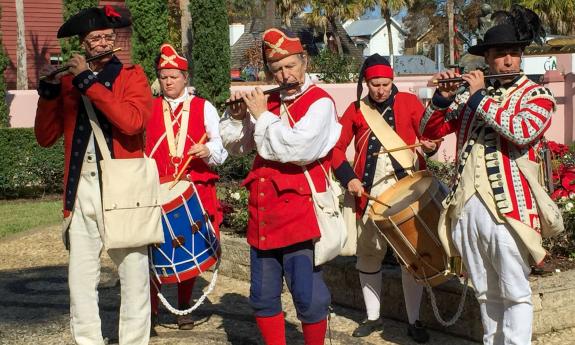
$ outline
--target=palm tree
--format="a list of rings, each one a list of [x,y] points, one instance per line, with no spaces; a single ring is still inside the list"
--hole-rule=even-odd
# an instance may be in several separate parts
[[[324,30],[324,40],[327,40],[327,31],[331,32],[336,43],[337,51],[340,56],[343,56],[343,49],[341,41],[341,38],[338,33],[337,22],[349,19],[356,18],[363,13],[364,10],[365,0],[310,0],[311,12],[307,18],[309,23]]]
[[[575,11],[575,0],[522,0],[520,4],[530,9],[531,9],[539,15],[544,23],[550,28],[551,33],[567,35],[575,33],[575,27],[573,24],[572,16]]]
[[[286,26],[291,27],[291,19],[302,12],[304,10],[305,6],[309,4],[309,0],[276,0],[277,10],[282,19],[282,21]]]
[[[16,13],[17,21],[17,89],[22,90],[28,89],[27,62],[27,54],[25,32],[24,7],[23,0],[15,0]]]
[[[412,5],[413,0],[365,0],[365,4],[371,7],[380,6],[381,15],[385,20],[388,35],[389,51],[390,62],[393,67],[393,40],[391,27],[392,21],[392,13],[401,9]]]

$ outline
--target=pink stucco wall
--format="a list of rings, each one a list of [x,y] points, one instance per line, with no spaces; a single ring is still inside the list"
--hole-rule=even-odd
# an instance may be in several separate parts
[[[544,83],[555,95],[558,105],[549,129],[545,135],[550,139],[562,143],[571,143],[575,138],[575,122],[573,118],[573,106],[575,94],[575,75],[571,70],[571,55],[558,55],[558,63],[561,67],[559,71],[548,72]],[[8,92],[7,100],[10,107],[11,127],[33,127],[38,96],[35,90],[16,90]],[[425,105],[433,93],[433,88],[428,87],[427,83],[431,76],[404,76],[395,78],[395,83],[400,91],[415,93]],[[356,90],[357,84],[320,84],[333,97],[339,115],[343,114],[348,105],[356,99]],[[446,138],[435,158],[442,160],[446,159],[450,160],[454,158],[455,152],[455,138],[453,134]],[[251,90],[255,86],[245,85],[234,85],[230,90]],[[274,86],[260,86],[266,89]],[[364,86],[364,94],[367,92]]]

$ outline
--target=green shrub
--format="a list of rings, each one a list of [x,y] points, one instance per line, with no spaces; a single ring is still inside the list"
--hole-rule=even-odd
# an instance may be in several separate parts
[[[224,164],[215,168],[220,177],[220,181],[217,184],[217,196],[222,206],[223,212],[223,220],[221,228],[222,231],[242,235],[247,231],[248,213],[248,197],[249,193],[244,187],[240,186],[241,182],[248,174],[252,166],[255,154],[255,152],[245,156],[229,156]]]
[[[217,197],[221,204],[223,212],[223,221],[221,225],[221,231],[243,235],[247,231],[248,213],[248,192],[245,188],[240,186],[240,181],[234,181],[232,182],[222,182],[217,184]]]
[[[234,181],[238,183],[246,177],[252,166],[255,154],[253,153],[248,155],[239,157],[237,156],[229,156],[225,163],[215,168],[220,177],[220,181],[225,182],[230,182]]]
[[[72,16],[78,13],[83,9],[98,6],[98,0],[64,0],[62,4],[63,4],[63,20],[66,21]],[[66,61],[70,58],[72,53],[81,51],[81,44],[77,36],[73,36],[68,38],[60,39],[60,43],[62,50],[62,60]]]
[[[50,148],[42,148],[37,143],[32,128],[0,128],[0,198],[38,197],[47,194],[58,193],[62,192],[63,168],[63,149],[62,140]]]
[[[133,63],[140,64],[143,68],[150,82],[156,78],[154,62],[159,52],[159,48],[168,38],[168,2],[161,0],[126,0],[126,6],[130,10],[132,18],[132,39],[131,54]]]
[[[449,186],[455,172],[456,171],[454,162],[442,162],[430,159],[426,159],[427,169],[432,172],[434,176],[444,183]]]
[[[230,53],[228,19],[225,0],[190,0],[191,26],[191,37],[188,48],[191,53],[191,76],[192,82],[199,96],[209,100],[218,108],[222,108],[224,101],[229,97],[230,77]]]
[[[358,61],[352,57],[346,56],[341,57],[336,53],[334,53],[327,49],[323,49],[320,54],[312,58],[310,71],[312,71],[319,74],[319,79],[326,83],[344,83],[357,81],[360,65]]]
[[[10,117],[9,110],[8,106],[6,102],[6,85],[4,76],[4,72],[8,66],[9,60],[5,51],[3,41],[2,32],[0,27],[0,127],[10,127]]]

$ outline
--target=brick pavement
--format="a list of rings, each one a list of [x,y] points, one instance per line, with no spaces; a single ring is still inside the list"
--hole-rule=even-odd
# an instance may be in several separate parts
[[[9,237],[0,242],[0,344],[22,345],[27,344],[72,344],[69,331],[68,296],[66,274],[67,253],[61,243],[58,227],[50,227]],[[194,315],[197,320],[196,329],[189,331],[180,331],[175,328],[175,318],[164,311],[160,320],[162,324],[155,329],[160,333],[149,342],[153,345],[178,344],[232,344],[236,345],[261,344],[247,301],[249,290],[248,283],[220,275],[215,291]],[[405,334],[405,324],[390,320],[384,320],[384,331],[360,340],[349,336],[364,313],[358,310],[336,307],[331,323],[332,344],[383,344],[414,344]],[[102,278],[99,290],[104,335],[111,339],[110,343],[116,343],[119,290],[116,274],[109,258],[103,257]],[[288,295],[284,293],[287,316],[286,326],[289,344],[301,344],[301,329]],[[537,345],[564,345],[575,344],[575,329],[570,329],[539,336],[533,343]],[[457,345],[476,344],[469,341],[439,332],[432,331],[430,344]],[[197,289],[205,287],[211,274],[207,274],[198,281]],[[175,291],[174,287],[168,287],[165,292],[173,301]]]

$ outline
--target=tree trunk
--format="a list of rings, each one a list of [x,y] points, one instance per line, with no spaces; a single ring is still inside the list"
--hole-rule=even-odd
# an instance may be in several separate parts
[[[180,4],[181,18],[180,22],[181,22],[182,49],[182,52],[188,52],[188,42],[189,44],[188,31],[190,26],[191,18],[189,8],[189,0],[180,0],[179,3]]]
[[[330,26],[331,32],[335,41],[337,49],[338,55],[342,58],[344,54],[342,45],[341,40],[341,38],[337,29],[336,19],[332,17],[328,20]]]
[[[449,65],[455,65],[455,42],[454,19],[454,0],[447,0],[446,7],[447,16],[448,20],[448,27],[449,49]],[[439,57],[442,58],[444,57]]]
[[[266,30],[270,28],[274,27],[275,23],[276,13],[276,5],[274,0],[265,0],[265,11],[264,26]]]
[[[391,17],[391,12],[389,8],[381,6],[381,12],[386,24],[388,36],[389,60],[391,66],[393,69],[394,64],[393,41],[392,31],[391,24],[392,26]]]
[[[26,43],[25,30],[24,9],[23,0],[15,0],[16,13],[17,21],[17,89],[22,90],[28,90],[27,60],[27,54]]]

